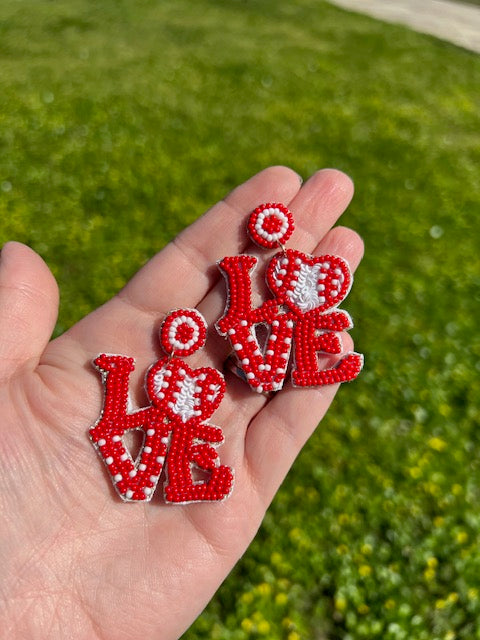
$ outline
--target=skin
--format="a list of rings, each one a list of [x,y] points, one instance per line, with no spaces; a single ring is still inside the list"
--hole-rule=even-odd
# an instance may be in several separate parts
[[[286,167],[270,167],[238,187],[150,260],[115,297],[55,340],[49,341],[58,313],[58,288],[53,276],[41,258],[25,245],[9,241],[2,250],[0,260],[0,379],[0,500],[2,519],[0,530],[0,562],[2,581],[0,596],[0,626],[7,638],[58,638],[115,640],[177,638],[192,624],[251,542],[277,489],[303,446],[327,410],[339,386],[294,390],[288,382],[282,391],[269,399],[250,391],[246,385],[226,370],[227,394],[210,422],[222,427],[226,440],[219,450],[220,460],[235,469],[235,489],[226,502],[174,506],[164,504],[160,486],[151,503],[123,503],[116,495],[104,467],[88,439],[88,429],[100,415],[103,393],[99,375],[90,363],[100,351],[135,356],[136,369],[132,377],[132,395],[137,406],[146,406],[142,379],[147,368],[161,356],[157,329],[169,309],[196,306],[210,325],[206,348],[186,359],[190,367],[213,366],[222,370],[230,349],[227,340],[217,335],[212,325],[222,314],[225,303],[225,283],[214,263],[225,256],[252,252],[262,260],[257,270],[260,289],[265,265],[274,252],[257,249],[246,239],[245,224],[249,212],[261,202],[283,202],[293,211],[297,228],[288,246],[316,255],[331,253],[345,257],[354,270],[362,258],[363,244],[356,232],[343,227],[331,228],[348,205],[354,191],[350,178],[335,170],[319,171],[302,186],[300,176]],[[353,349],[349,335],[343,336],[345,350]]]

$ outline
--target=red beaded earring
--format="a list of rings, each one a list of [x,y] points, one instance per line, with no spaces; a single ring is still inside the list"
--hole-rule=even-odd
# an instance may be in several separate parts
[[[205,344],[207,327],[203,316],[193,308],[172,311],[165,319],[160,330],[160,342],[168,356],[155,363],[147,372],[146,389],[151,405],[133,412],[128,412],[128,391],[130,375],[134,368],[134,358],[118,355],[101,354],[93,362],[101,373],[105,390],[103,411],[98,421],[90,430],[90,438],[103,460],[117,492],[124,501],[149,501],[152,497],[164,468],[166,477],[164,495],[166,502],[180,504],[202,501],[216,501],[226,499],[233,487],[233,471],[220,463],[215,447],[224,441],[222,429],[206,422],[222,402],[225,391],[225,382],[221,373],[212,367],[192,369],[177,357],[191,355]],[[125,445],[124,435],[131,430],[138,430],[143,436],[143,444],[135,461]],[[195,467],[209,474],[208,480],[194,481]]]
[[[253,310],[251,300],[252,291],[251,274],[259,261],[254,256],[244,255],[223,258],[218,264],[227,281],[227,305],[223,316],[216,324],[217,331],[230,340],[241,373],[254,391],[261,392],[277,391],[283,387],[293,345],[294,351],[292,378],[293,387],[316,386],[350,381],[357,377],[363,367],[363,355],[353,352],[344,354],[333,367],[319,369],[318,353],[342,354],[342,344],[338,333],[354,327],[348,312],[335,309],[350,291],[353,278],[347,262],[341,257],[330,255],[314,257],[295,250],[284,248],[283,243],[289,239],[295,227],[292,213],[283,204],[267,203],[259,206],[250,215],[247,227],[250,237],[258,246],[268,249],[280,247],[282,251],[273,256],[266,270],[266,281],[274,297]],[[257,327],[264,325],[268,334],[262,344],[257,334]]]

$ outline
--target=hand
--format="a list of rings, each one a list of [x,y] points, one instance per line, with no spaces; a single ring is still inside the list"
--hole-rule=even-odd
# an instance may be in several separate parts
[[[331,228],[351,200],[352,182],[342,173],[328,169],[317,173],[302,186],[297,174],[283,166],[263,170],[233,192],[183,232],[139,271],[118,295],[55,340],[49,341],[57,316],[58,296],[56,282],[42,259],[26,246],[12,242],[3,247],[0,263],[0,387],[2,415],[0,426],[0,500],[2,516],[0,555],[3,583],[0,601],[0,627],[7,638],[60,638],[122,640],[178,637],[194,621],[252,540],[274,495],[301,448],[330,405],[339,385],[295,390],[289,384],[271,400],[250,391],[246,384],[227,371],[227,394],[211,421],[224,430],[225,442],[218,450],[221,462],[235,468],[235,485],[232,495],[223,503],[200,503],[182,506],[166,505],[155,495],[151,503],[124,503],[116,496],[102,462],[88,439],[88,431],[100,414],[103,396],[99,375],[90,362],[101,351],[134,356],[133,397],[139,407],[147,403],[142,384],[146,369],[160,357],[157,328],[169,309],[196,306],[210,325],[206,348],[188,359],[189,366],[211,366],[222,369],[230,349],[227,341],[216,334],[212,324],[222,315],[225,302],[225,283],[214,263],[228,254],[255,253],[265,263],[272,253],[255,249],[244,232],[247,214],[261,202],[285,202],[294,213],[297,227],[289,246],[314,254],[332,253],[345,257],[354,270],[361,258],[364,245],[356,233],[344,227]]]

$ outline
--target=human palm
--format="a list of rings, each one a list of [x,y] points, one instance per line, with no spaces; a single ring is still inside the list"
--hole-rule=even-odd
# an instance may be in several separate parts
[[[138,407],[147,405],[142,379],[147,368],[160,357],[158,327],[170,308],[197,307],[210,325],[206,348],[188,359],[189,367],[212,366],[222,370],[229,353],[228,343],[211,328],[223,311],[226,287],[214,263],[225,256],[252,252],[265,262],[272,253],[258,252],[244,234],[246,215],[261,202],[285,202],[294,213],[297,227],[291,245],[310,254],[341,254],[354,269],[362,257],[363,245],[356,233],[343,227],[331,228],[350,201],[353,185],[343,173],[327,169],[316,174],[302,186],[296,173],[284,167],[271,167],[253,177],[183,232],[139,271],[120,293],[55,340],[48,342],[57,317],[58,293],[53,276],[39,256],[23,245],[9,242],[2,251],[0,263],[0,393],[2,413],[0,428],[0,496],[3,521],[0,533],[0,563],[3,581],[0,599],[0,626],[8,638],[142,639],[175,639],[193,622],[252,540],[274,495],[295,458],[332,401],[337,386],[293,390],[289,384],[271,399],[251,392],[247,385],[226,370],[227,393],[211,422],[222,427],[226,440],[219,450],[220,460],[235,469],[234,493],[225,502],[167,506],[155,495],[150,503],[122,503],[86,435],[101,411],[103,389],[91,362],[100,351],[134,356],[137,365],[131,380],[131,394]]]

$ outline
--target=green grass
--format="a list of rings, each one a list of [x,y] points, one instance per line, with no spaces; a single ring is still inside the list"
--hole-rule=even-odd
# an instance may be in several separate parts
[[[479,638],[480,598],[479,338],[478,315],[480,296],[478,215],[480,211],[480,57],[435,39],[340,10],[316,0],[281,3],[272,1],[190,2],[61,0],[52,2],[2,0],[0,7],[0,238],[26,241],[44,256],[59,280],[63,300],[57,334],[108,297],[153,253],[229,189],[266,165],[286,162],[306,177],[321,166],[336,166],[350,173],[357,184],[356,198],[343,220],[365,237],[367,253],[346,308],[354,315],[356,347],[366,354],[366,369],[359,380],[343,389],[331,411],[298,460],[270,510],[254,544],[185,639],[366,639],[418,640]]]
[[[453,1],[462,3],[463,4],[469,4],[476,5],[480,5],[480,0],[453,0]]]

